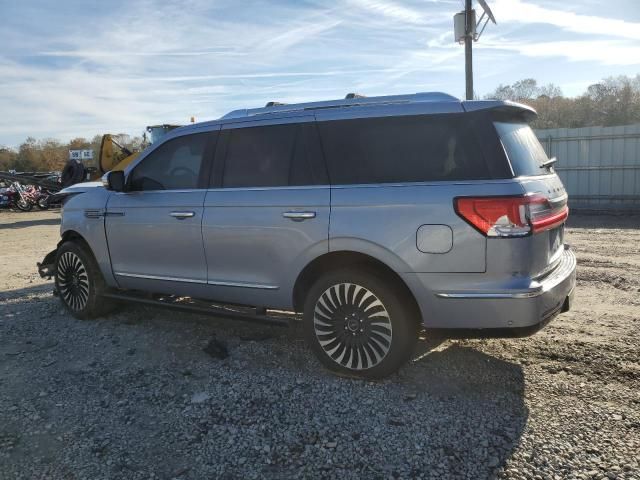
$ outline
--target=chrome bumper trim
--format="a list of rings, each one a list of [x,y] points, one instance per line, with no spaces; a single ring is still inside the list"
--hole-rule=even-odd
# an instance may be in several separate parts
[[[570,249],[566,248],[555,270],[551,272],[540,282],[533,282],[534,286],[529,289],[525,290],[506,292],[441,292],[435,293],[435,297],[454,299],[515,299],[532,298],[540,296],[554,288],[566,279],[576,269],[576,259],[575,255]]]

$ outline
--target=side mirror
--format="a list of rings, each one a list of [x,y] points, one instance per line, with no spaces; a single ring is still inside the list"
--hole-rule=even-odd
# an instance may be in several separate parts
[[[119,170],[107,172],[102,178],[103,185],[108,189],[113,191],[120,192],[124,190],[125,186],[125,176],[123,171]]]

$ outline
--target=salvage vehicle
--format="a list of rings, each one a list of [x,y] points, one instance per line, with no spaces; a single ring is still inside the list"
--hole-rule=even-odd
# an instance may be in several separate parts
[[[340,374],[379,378],[393,373],[411,357],[420,330],[462,336],[521,336],[531,334],[570,306],[576,280],[576,258],[564,241],[564,225],[568,215],[567,194],[550,160],[528,124],[537,113],[529,107],[507,101],[464,101],[436,92],[369,98],[351,94],[342,100],[287,105],[271,102],[266,107],[233,111],[220,119],[174,129],[121,170],[108,171],[101,183],[83,184],[68,190],[63,206],[60,244],[38,265],[42,276],[54,276],[58,296],[70,313],[81,320],[107,314],[115,301],[129,300],[227,315],[266,320],[285,310],[300,318],[309,345],[325,368]]]

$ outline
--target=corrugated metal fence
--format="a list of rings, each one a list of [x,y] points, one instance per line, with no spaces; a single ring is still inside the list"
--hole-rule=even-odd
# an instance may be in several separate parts
[[[572,129],[558,129],[536,130],[536,134],[550,157],[557,157],[556,170],[561,178],[570,196],[570,206],[575,209],[609,210],[622,211],[640,211],[640,124],[610,127],[591,127]]]

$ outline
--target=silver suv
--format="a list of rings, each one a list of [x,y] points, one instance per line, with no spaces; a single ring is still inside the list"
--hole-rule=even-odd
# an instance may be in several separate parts
[[[85,184],[65,190],[60,244],[40,265],[41,275],[54,275],[58,294],[65,307],[79,319],[106,314],[113,298],[146,301],[187,297],[220,304],[252,306],[260,319],[276,311],[300,312],[307,341],[324,366],[336,372],[373,378],[391,374],[410,358],[420,329],[464,336],[528,335],[568,308],[575,283],[576,258],[562,239],[568,212],[566,191],[528,123],[536,112],[526,106],[504,101],[462,101],[440,92],[410,95],[367,98],[351,95],[344,100],[288,105],[270,103],[264,108],[234,111],[220,119],[178,128],[150,147],[122,171],[110,171],[100,184]]]

